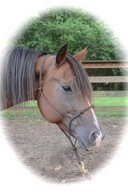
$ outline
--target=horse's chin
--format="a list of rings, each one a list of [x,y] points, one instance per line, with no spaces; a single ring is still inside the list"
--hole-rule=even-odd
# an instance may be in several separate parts
[[[94,152],[100,147],[98,146],[87,147],[84,143],[80,138],[77,138],[78,141],[80,145],[83,149],[87,151]]]

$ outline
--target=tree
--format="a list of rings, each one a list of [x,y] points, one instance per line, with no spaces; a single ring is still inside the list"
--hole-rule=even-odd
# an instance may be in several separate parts
[[[68,43],[69,47],[69,51],[72,55],[88,46],[88,53],[85,59],[88,60],[118,60],[122,58],[121,50],[121,46],[118,41],[113,35],[107,27],[106,29],[103,23],[87,13],[84,13],[80,11],[63,10],[59,10],[55,10],[44,15],[38,15],[40,16],[35,18],[29,23],[27,23],[24,29],[20,34],[14,41],[14,44],[17,46],[32,48],[37,49],[44,49],[48,52],[55,53],[63,44]],[[113,75],[114,74],[119,75],[121,74],[120,70],[116,69],[108,70],[103,72],[102,70],[97,69],[90,72],[94,75],[104,75],[109,74]],[[110,85],[110,88],[113,89],[113,86]]]
[[[16,45],[30,48],[47,49],[45,51],[56,52],[61,45],[68,43],[69,45],[69,52],[73,53],[79,51],[87,46],[89,51],[86,59],[97,60],[97,59],[110,60],[119,59],[121,58],[120,45],[109,30],[103,26],[105,25],[94,18],[89,14],[77,11],[65,10],[58,10],[40,16],[36,18],[31,22],[26,24],[25,28],[18,37],[15,41]]]

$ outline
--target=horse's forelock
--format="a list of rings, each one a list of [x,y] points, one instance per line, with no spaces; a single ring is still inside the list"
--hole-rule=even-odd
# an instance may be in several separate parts
[[[68,62],[73,73],[76,78],[76,80],[77,84],[81,91],[84,96],[85,94],[88,98],[90,100],[92,96],[92,87],[90,82],[89,81],[87,72],[85,70],[78,62],[74,57],[69,54],[68,54],[66,58],[67,62]]]

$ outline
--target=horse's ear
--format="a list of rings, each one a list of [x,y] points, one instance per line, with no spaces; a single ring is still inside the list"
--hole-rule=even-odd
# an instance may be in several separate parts
[[[83,60],[87,53],[87,46],[86,48],[79,52],[74,55],[74,58],[79,62],[81,62]]]
[[[67,50],[68,44],[66,44],[62,46],[59,50],[56,57],[56,62],[57,66],[58,66],[64,62],[66,58]]]

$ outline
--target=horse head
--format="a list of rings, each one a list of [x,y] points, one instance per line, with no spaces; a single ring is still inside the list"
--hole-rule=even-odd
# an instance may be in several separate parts
[[[89,81],[86,71],[82,67],[81,61],[86,56],[87,48],[77,53],[73,56],[67,53],[67,45],[63,45],[60,49],[56,55],[46,55],[42,56],[38,59],[38,63],[36,65],[36,75],[37,79],[35,91],[35,96],[38,102],[38,106],[42,115],[43,115],[45,119],[52,123],[57,124],[60,129],[76,138],[83,147],[87,150],[93,150],[99,147],[104,136],[101,128],[99,124],[93,108],[91,104],[92,91],[92,87]]]

